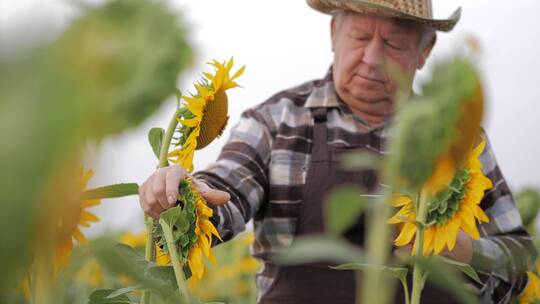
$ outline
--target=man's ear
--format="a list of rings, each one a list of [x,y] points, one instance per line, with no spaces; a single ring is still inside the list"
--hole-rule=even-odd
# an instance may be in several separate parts
[[[336,34],[337,36],[336,29],[336,22],[335,17],[332,17],[330,24],[331,29],[331,48],[332,52],[333,52],[335,48],[334,48],[336,41]]]
[[[420,46],[424,48],[421,51],[420,57],[419,57],[417,69],[419,70],[423,68],[430,54],[436,43],[437,39],[437,35],[438,34],[434,33],[427,44],[425,46],[423,45]]]

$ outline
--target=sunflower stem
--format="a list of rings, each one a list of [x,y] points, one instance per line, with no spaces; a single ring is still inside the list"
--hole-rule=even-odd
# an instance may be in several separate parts
[[[173,116],[170,121],[167,129],[164,135],[160,149],[159,160],[158,168],[166,167],[169,165],[167,157],[169,148],[176,128],[178,124],[178,117],[185,112],[185,108],[178,106]],[[155,253],[154,230],[154,220],[146,214],[145,216],[145,220],[147,236],[146,240],[145,253],[145,259],[149,261],[155,261],[156,253]],[[144,291],[142,297],[141,304],[150,304],[151,300],[149,291]]]
[[[425,226],[425,222],[427,217],[428,205],[427,196],[419,191],[417,198],[417,221],[421,223],[421,227],[418,227],[416,235],[416,249],[415,253],[416,260],[414,264],[413,275],[413,282],[411,300],[411,304],[419,304],[423,285],[424,270],[420,266],[418,262],[419,258],[423,257],[424,234]]]
[[[160,218],[159,222],[163,229],[163,234],[165,238],[171,259],[179,291],[183,299],[186,304],[190,303],[189,300],[188,290],[186,284],[186,280],[184,275],[183,266],[183,258],[178,254],[177,247],[175,244],[171,226],[168,225],[167,222]]]
[[[383,194],[384,200],[381,201],[372,208],[372,220],[369,225],[367,244],[367,252],[372,264],[378,266],[385,266],[390,251],[388,239],[390,231],[390,227],[387,223],[387,219],[391,216],[392,204],[389,202],[392,197],[392,192],[390,187],[386,187]],[[388,303],[390,295],[386,293],[379,293],[380,286],[385,286],[387,282],[381,271],[375,270],[365,270],[363,280],[357,280],[357,303],[374,303],[381,304]]]

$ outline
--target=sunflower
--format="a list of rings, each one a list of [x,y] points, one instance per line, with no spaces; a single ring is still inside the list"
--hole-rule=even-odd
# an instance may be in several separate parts
[[[206,201],[194,187],[190,178],[181,181],[179,187],[179,196],[180,206],[173,208],[174,212],[178,212],[174,218],[175,220],[171,227],[175,236],[175,243],[182,260],[186,261],[184,269],[184,275],[192,285],[203,277],[205,269],[204,258],[208,258],[211,262],[215,262],[215,258],[211,248],[213,241],[213,236],[222,241],[222,240],[215,226],[210,220],[213,214],[213,210],[206,205]],[[167,243],[162,225],[157,225],[155,228],[156,243],[163,251],[169,253],[171,249]]]
[[[193,171],[193,159],[194,151],[205,147],[210,144],[213,140],[221,135],[227,124],[228,118],[228,99],[226,91],[239,85],[234,81],[244,73],[245,66],[241,67],[231,78],[229,74],[234,62],[232,57],[231,59],[222,63],[214,60],[208,64],[215,68],[215,74],[203,73],[204,77],[201,82],[195,84],[197,93],[190,96],[183,96],[186,111],[181,116],[178,120],[181,125],[178,132],[180,136],[177,145],[181,147],[169,152],[169,157],[173,158],[174,163],[178,164],[190,172]]]
[[[524,291],[519,300],[519,304],[535,304],[540,303],[540,277],[533,272],[529,270],[527,273],[529,281]],[[537,264],[536,269],[536,273],[540,273],[540,264]]]
[[[438,157],[435,163],[435,169],[433,173],[424,184],[425,193],[430,197],[439,192],[452,180],[452,176],[456,173],[458,165],[467,157],[467,152],[473,145],[475,139],[481,133],[480,124],[484,110],[484,102],[483,91],[478,79],[475,79],[476,83],[472,95],[463,100],[458,108],[459,115],[455,122],[454,129],[456,133],[455,140],[451,143],[447,151]]]
[[[101,199],[91,199],[89,200],[82,200],[71,206],[65,206],[61,213],[57,223],[56,252],[56,259],[60,266],[66,264],[73,248],[73,238],[80,243],[86,243],[87,241],[84,235],[81,231],[81,227],[90,227],[91,223],[100,221],[98,217],[85,209],[101,204]],[[80,167],[80,175],[79,188],[81,193],[85,190],[88,182],[93,175],[94,174],[92,170],[83,171],[85,170]]]
[[[187,258],[189,267],[194,279],[193,282],[195,282],[203,277],[205,268],[203,261],[203,256],[207,257],[210,261],[215,262],[215,257],[211,249],[212,241],[212,237],[214,236],[223,241],[213,223],[209,220],[213,214],[213,210],[207,206],[203,198],[198,192],[194,191],[195,195],[196,218],[195,223],[195,231],[196,241],[189,250]]]
[[[460,229],[475,239],[481,238],[475,222],[489,222],[489,219],[479,205],[484,195],[484,191],[492,188],[492,181],[482,174],[482,165],[479,158],[486,145],[486,140],[482,139],[481,143],[469,152],[463,166],[457,171],[450,183],[444,190],[438,192],[428,203],[427,225],[424,235],[423,255],[433,254],[438,255],[447,247],[449,251],[454,248]],[[405,246],[411,242],[417,231],[417,227],[415,223],[416,217],[413,200],[408,196],[401,194],[397,194],[393,202],[394,207],[402,208],[389,220],[389,224],[401,224],[401,230],[394,242],[396,246]]]

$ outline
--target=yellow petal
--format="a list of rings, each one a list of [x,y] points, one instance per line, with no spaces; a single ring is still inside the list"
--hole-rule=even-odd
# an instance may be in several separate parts
[[[76,228],[73,233],[73,237],[80,243],[84,243],[83,244],[87,243],[87,241],[85,237],[80,230],[81,229]]]
[[[179,119],[177,120],[179,123],[185,126],[191,127],[195,127],[200,123],[200,119],[196,118],[192,118],[194,119],[183,119],[185,120]]]
[[[412,223],[405,223],[400,233],[394,242],[396,246],[404,246],[410,243],[415,234],[417,230],[417,226]]]
[[[245,66],[242,66],[230,79],[230,81],[234,81],[234,80],[242,75],[243,75],[243,74],[245,70]]]
[[[442,225],[436,227],[436,236],[434,240],[434,254],[437,255],[441,253],[445,246],[446,242],[446,230],[444,225]]]
[[[81,213],[80,221],[83,222],[100,222],[100,220],[98,217],[91,213],[87,211],[83,210]]]
[[[84,208],[89,208],[100,204],[101,202],[101,200],[99,199],[93,199],[89,200],[82,200],[81,202],[81,206]]]

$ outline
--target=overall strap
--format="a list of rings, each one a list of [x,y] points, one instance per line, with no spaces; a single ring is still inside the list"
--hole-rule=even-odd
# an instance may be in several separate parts
[[[312,162],[317,161],[321,161],[328,160],[329,158],[328,142],[327,113],[328,108],[324,107],[317,107],[312,112],[313,119],[312,144]]]

